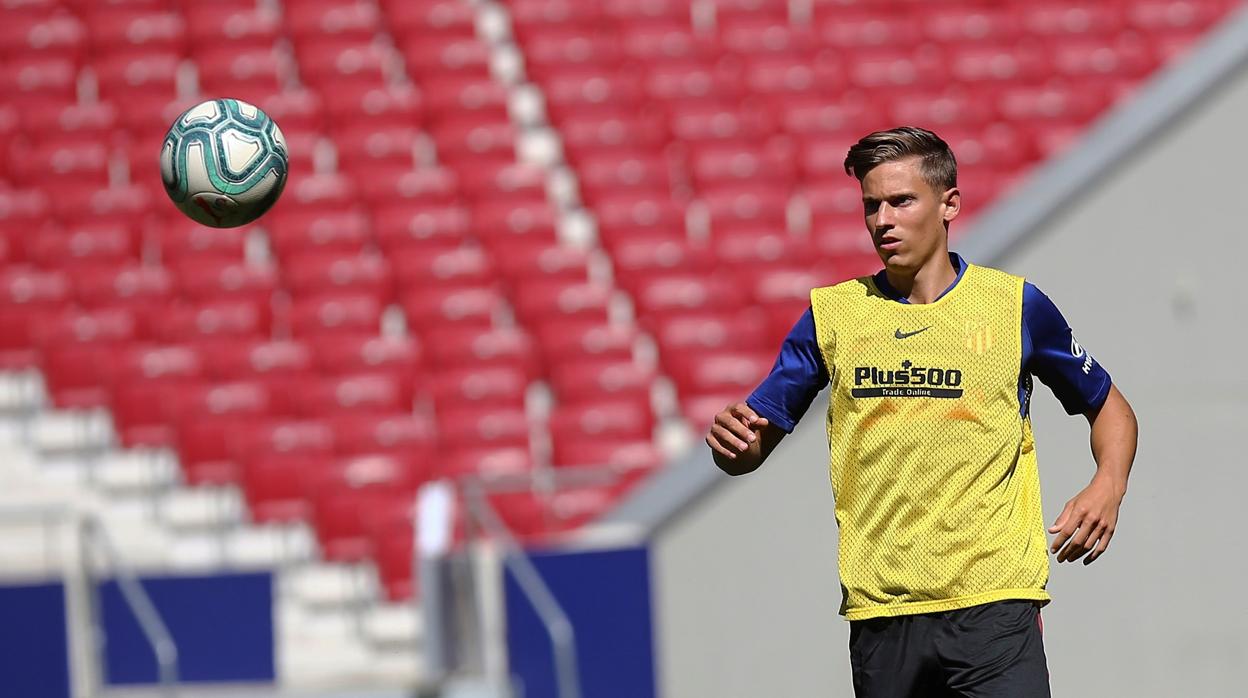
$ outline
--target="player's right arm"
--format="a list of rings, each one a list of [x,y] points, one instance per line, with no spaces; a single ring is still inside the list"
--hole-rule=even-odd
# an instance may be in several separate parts
[[[787,433],[791,432],[818,393],[829,381],[817,339],[812,311],[808,308],[786,337],[772,370],[759,386],[743,401],[728,405],[715,416],[706,436],[715,464],[728,475],[741,475],[757,470]]]

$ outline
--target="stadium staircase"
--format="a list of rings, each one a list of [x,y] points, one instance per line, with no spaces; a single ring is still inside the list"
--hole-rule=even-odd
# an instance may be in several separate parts
[[[419,683],[421,626],[412,574],[413,492],[429,479],[475,476],[494,484],[494,504],[523,541],[573,535],[693,442],[712,413],[758,383],[813,286],[872,269],[855,182],[840,170],[846,147],[867,131],[909,122],[936,129],[957,152],[969,218],[1044,162],[1074,145],[1090,123],[1195,42],[1237,3],[1229,0],[953,0],[214,0],[0,0],[0,350],[4,501],[65,500],[98,512],[138,568],[190,570],[279,568],[279,651],[282,681],[316,686]],[[213,230],[188,222],[163,198],[156,158],[165,129],[182,109],[218,95],[254,102],[276,119],[291,146],[291,176],[281,201],[263,220],[242,230]],[[38,569],[41,557],[18,541],[16,556]]]

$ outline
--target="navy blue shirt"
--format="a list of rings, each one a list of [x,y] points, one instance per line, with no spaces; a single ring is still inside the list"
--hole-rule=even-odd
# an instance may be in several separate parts
[[[1019,380],[1020,406],[1026,415],[1032,375],[1049,387],[1069,414],[1081,414],[1103,405],[1111,384],[1110,376],[1074,338],[1072,330],[1054,303],[1034,285],[1024,281],[1022,304],[1022,355]],[[786,338],[771,372],[746,400],[755,411],[786,432],[791,432],[819,393],[829,382],[829,375],[817,340],[813,312],[809,307],[798,320]],[[881,271],[873,277],[878,288],[899,303],[909,302],[889,284],[885,272]],[[967,265],[959,255],[951,253],[950,258],[957,272],[955,280],[940,296],[949,293],[961,280]]]

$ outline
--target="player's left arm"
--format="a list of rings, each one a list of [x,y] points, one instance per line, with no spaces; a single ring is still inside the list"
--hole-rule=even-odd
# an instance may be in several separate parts
[[[1091,430],[1091,450],[1098,467],[1089,485],[1068,501],[1048,532],[1055,535],[1051,548],[1059,563],[1082,559],[1088,565],[1104,554],[1116,528],[1120,506],[1126,491],[1128,475],[1136,452],[1138,428],[1134,412],[1107,372],[1075,338],[1067,322],[1053,302],[1033,285],[1025,284],[1023,299],[1024,354],[1028,357],[1024,368],[1050,387],[1069,414],[1082,414],[1088,419]]]
[[[1083,559],[1085,565],[1092,563],[1106,551],[1115,532],[1121,503],[1126,493],[1128,477],[1137,448],[1138,426],[1134,411],[1117,387],[1111,384],[1105,402],[1085,413],[1091,428],[1091,450],[1098,467],[1090,484],[1067,503],[1049,531],[1056,535],[1050,550],[1056,553],[1058,563]]]

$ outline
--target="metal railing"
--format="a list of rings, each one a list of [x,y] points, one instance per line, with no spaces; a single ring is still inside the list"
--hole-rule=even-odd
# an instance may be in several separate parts
[[[85,633],[89,638],[92,651],[84,660],[90,662],[90,666],[77,668],[86,675],[73,682],[79,688],[73,692],[80,698],[92,698],[101,695],[104,683],[103,628],[99,613],[98,590],[92,570],[93,554],[102,556],[117,583],[123,599],[135,617],[142,633],[156,657],[161,693],[168,698],[176,697],[179,678],[177,648],[172,636],[138,577],[126,565],[116,546],[95,516],[68,507],[50,505],[27,507],[0,507],[0,524],[35,520],[48,530],[58,523],[68,523],[77,537],[78,551],[77,568],[71,570],[69,563],[64,565],[62,575],[66,587],[67,603],[74,585],[70,574],[76,571],[81,588],[79,606],[85,612],[77,615],[67,608],[66,619],[68,636],[72,638]]]
[[[489,502],[483,485],[470,477],[460,483],[467,512],[471,520],[482,528],[490,539],[502,549],[502,564],[511,572],[519,587],[545,627],[551,640],[558,698],[581,698],[581,688],[574,631],[572,624],[527,554]]]

